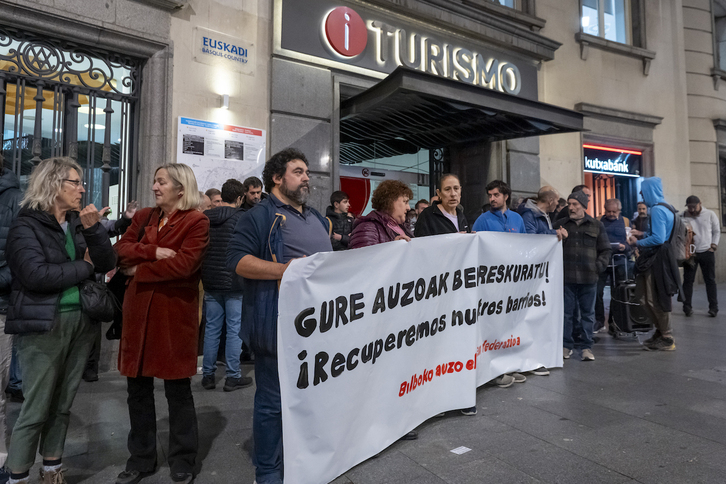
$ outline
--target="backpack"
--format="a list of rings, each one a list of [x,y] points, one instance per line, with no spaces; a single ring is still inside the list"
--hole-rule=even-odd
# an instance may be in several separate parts
[[[693,229],[683,219],[671,205],[662,202],[657,204],[665,207],[673,213],[674,217],[674,226],[668,241],[671,256],[675,259],[678,265],[682,266],[690,260],[693,256],[695,251],[695,247],[693,243]]]

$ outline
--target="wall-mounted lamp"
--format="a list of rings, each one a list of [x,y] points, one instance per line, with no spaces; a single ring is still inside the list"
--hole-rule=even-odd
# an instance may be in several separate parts
[[[229,109],[229,95],[227,94],[223,94],[222,97],[222,103],[221,108],[224,109]]]

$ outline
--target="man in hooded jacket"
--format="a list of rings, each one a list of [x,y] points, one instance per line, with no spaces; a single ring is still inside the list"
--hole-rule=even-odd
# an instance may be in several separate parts
[[[665,202],[661,178],[653,177],[644,180],[641,186],[641,193],[646,204],[650,209],[650,227],[645,238],[638,240],[631,235],[627,242],[638,247],[639,256],[636,262],[636,286],[635,297],[655,326],[655,331],[651,338],[643,342],[645,350],[675,351],[675,343],[669,318],[672,307],[671,297],[677,292],[681,282],[677,264],[670,251],[670,242],[675,222],[675,209]]]
[[[567,237],[567,233],[564,228],[554,229],[549,214],[553,212],[557,207],[559,199],[558,193],[552,186],[544,186],[539,189],[536,199],[527,199],[518,211],[522,217],[526,232],[532,234],[538,234],[557,235],[559,241]]]

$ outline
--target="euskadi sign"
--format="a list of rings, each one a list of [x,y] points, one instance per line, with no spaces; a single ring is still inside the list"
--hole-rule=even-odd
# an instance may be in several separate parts
[[[475,406],[476,388],[504,373],[562,366],[563,298],[562,249],[555,236],[497,233],[445,235],[395,242],[344,252],[318,254],[292,262],[282,279],[279,308],[278,349],[283,421],[285,484],[316,484],[329,482],[355,465],[376,454],[427,419],[443,411]]]

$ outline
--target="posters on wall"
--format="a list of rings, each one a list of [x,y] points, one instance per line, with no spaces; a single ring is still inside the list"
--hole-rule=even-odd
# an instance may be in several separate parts
[[[483,232],[476,234],[452,234],[393,242],[351,251],[318,254],[291,262],[281,283],[278,328],[278,354],[283,416],[285,483],[290,484],[318,484],[327,482],[374,455],[429,418],[441,412],[471,407],[476,403],[476,388],[504,373],[562,366],[562,326],[563,304],[562,246],[554,236]]]
[[[260,180],[266,159],[266,130],[231,125],[182,117],[180,117],[178,127],[177,161],[189,165],[194,171],[200,190],[205,191],[210,188],[220,188],[225,181],[231,178],[235,178],[241,181],[250,176],[257,176]]]

